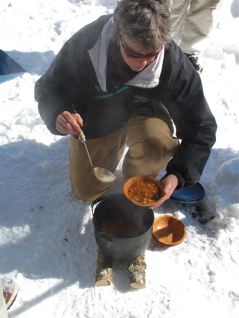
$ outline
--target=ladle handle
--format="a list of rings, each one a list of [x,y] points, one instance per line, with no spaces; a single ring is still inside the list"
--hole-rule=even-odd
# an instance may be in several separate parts
[[[94,214],[95,205],[96,205],[101,201],[105,198],[104,197],[100,197],[96,199],[91,203],[91,210],[93,216]]]
[[[81,138],[79,139],[83,142],[86,142],[86,138],[84,133],[82,129],[79,127],[79,133],[77,134],[72,135],[77,139]],[[74,113],[73,111],[72,115],[76,120],[76,112],[74,109]],[[72,105],[73,107],[75,106],[73,105]]]
[[[79,134],[78,134],[80,138],[83,142],[86,142],[86,138],[82,129],[80,127],[79,130]]]
[[[89,152],[88,148],[86,144],[86,138],[81,128],[80,131],[78,134],[74,134],[73,137],[81,141],[84,145],[89,161],[92,168],[94,171],[94,168],[92,160],[90,155]]]
[[[73,134],[74,138],[79,139],[84,143],[86,142],[86,138],[83,131],[81,130],[83,129],[80,129],[78,134]]]

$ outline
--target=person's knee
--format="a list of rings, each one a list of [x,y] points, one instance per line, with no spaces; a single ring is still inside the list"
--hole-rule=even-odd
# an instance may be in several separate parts
[[[178,139],[173,137],[170,127],[162,120],[158,118],[152,118],[138,117],[132,119],[128,126],[128,143],[129,149],[125,157],[123,164],[123,172],[124,176],[140,175],[142,174],[157,175],[158,172],[165,167],[177,148],[178,143]]]
[[[171,129],[167,123],[161,119],[157,118],[136,117],[132,119],[129,123],[127,131],[128,135],[129,157],[136,159],[144,159],[144,157],[146,161],[159,161],[162,157],[171,155],[176,147],[178,142],[176,138],[173,137]]]

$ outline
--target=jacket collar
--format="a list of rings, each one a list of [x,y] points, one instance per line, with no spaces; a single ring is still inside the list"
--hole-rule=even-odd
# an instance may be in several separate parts
[[[99,38],[95,44],[88,52],[96,74],[97,79],[102,90],[102,91],[107,92],[106,85],[106,79],[107,57],[107,52],[112,31],[113,23],[113,17],[104,26]],[[159,80],[162,68],[164,56],[164,47],[158,56],[158,57],[143,70],[137,74],[134,78],[126,82],[125,85],[128,85],[145,88],[151,88],[155,87],[159,84]]]

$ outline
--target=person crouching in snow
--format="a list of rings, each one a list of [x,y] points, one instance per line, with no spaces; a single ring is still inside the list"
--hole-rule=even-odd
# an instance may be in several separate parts
[[[48,129],[55,135],[69,135],[69,162],[71,185],[76,196],[83,200],[93,200],[105,193],[110,185],[98,181],[93,173],[82,143],[73,136],[82,127],[86,136],[89,151],[95,166],[103,167],[114,172],[124,152],[125,147],[128,147],[123,161],[122,172],[125,179],[137,175],[148,175],[157,176],[161,169],[167,168],[162,180],[166,200],[171,196],[174,190],[184,186],[197,183],[200,178],[215,140],[216,122],[205,98],[200,77],[189,60],[177,44],[172,41],[170,35],[170,12],[168,0],[120,0],[117,4],[113,15],[106,15],[87,25],[72,36],[63,46],[47,72],[37,82],[35,88],[35,97],[38,102],[39,112]]]

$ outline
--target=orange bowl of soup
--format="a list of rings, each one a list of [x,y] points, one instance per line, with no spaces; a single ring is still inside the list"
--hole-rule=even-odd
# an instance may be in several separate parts
[[[151,176],[144,175],[142,176],[135,176],[130,178],[125,182],[123,187],[123,191],[126,197],[132,202],[137,205],[142,206],[152,206],[152,205],[160,203],[160,202],[165,194],[161,182],[157,179]]]

